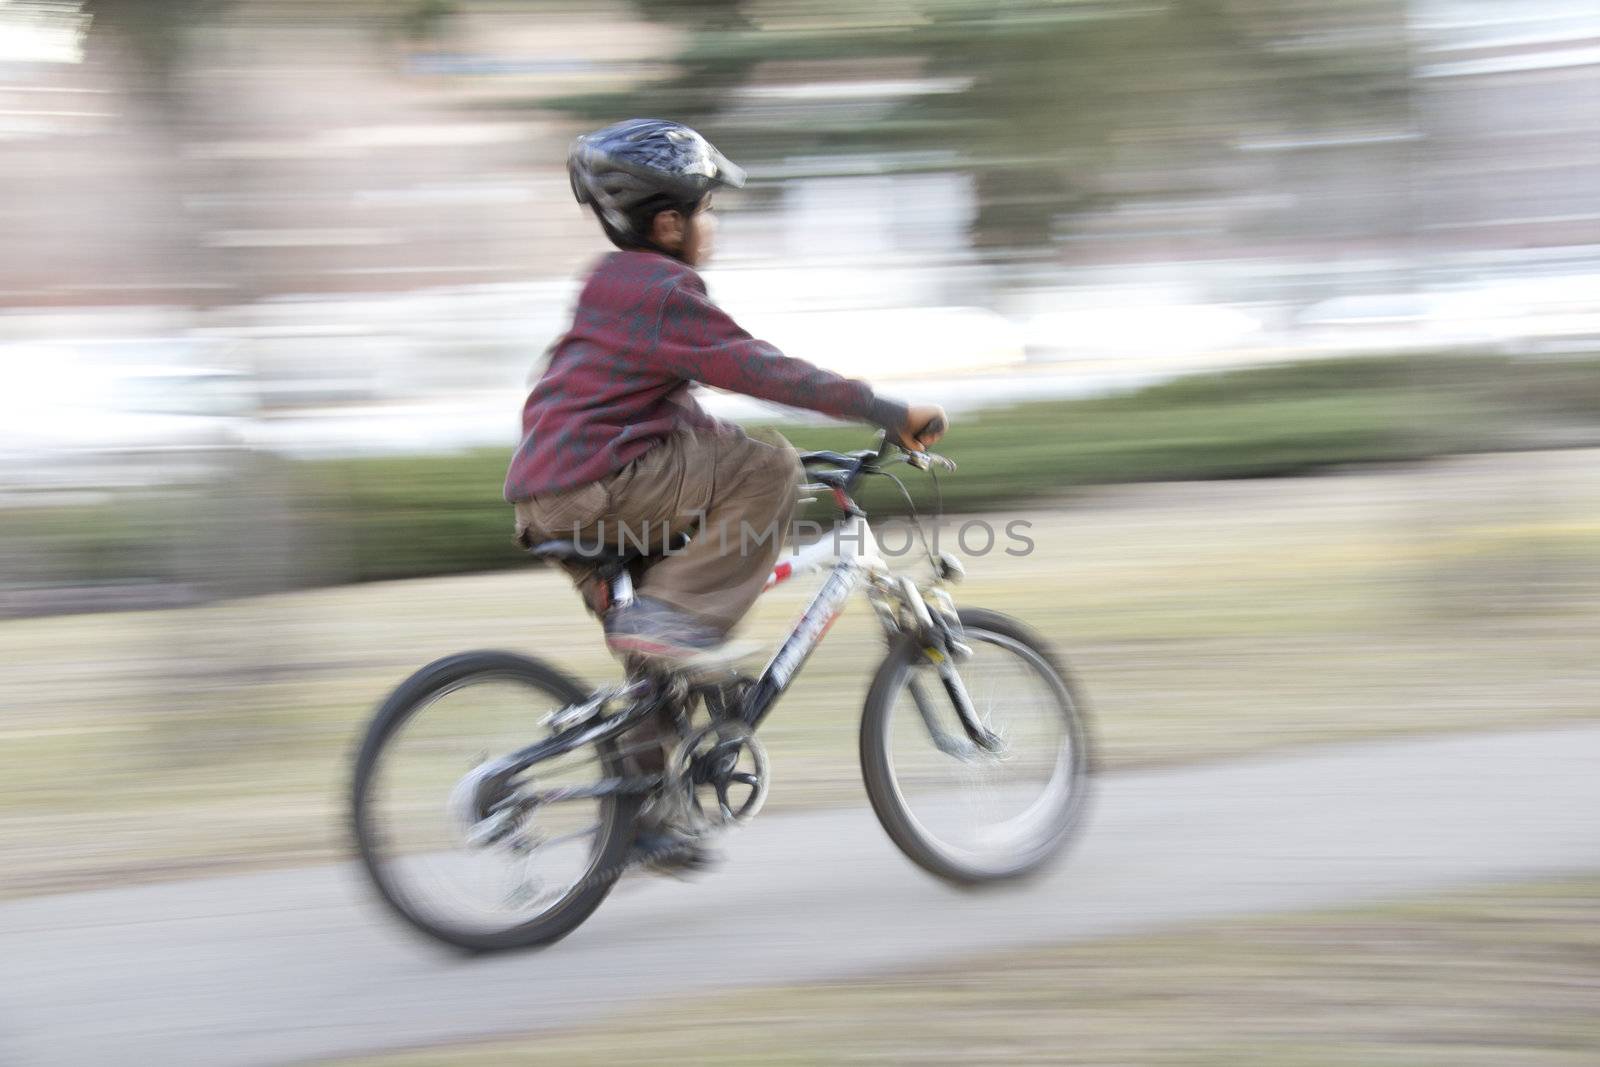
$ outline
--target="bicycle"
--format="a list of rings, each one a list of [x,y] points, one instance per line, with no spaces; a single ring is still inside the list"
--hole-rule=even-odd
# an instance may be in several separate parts
[[[651,857],[631,855],[637,818],[645,805],[661,805],[680,824],[706,834],[747,822],[762,808],[770,785],[768,760],[756,732],[859,585],[863,586],[889,646],[865,699],[858,746],[865,785],[878,820],[901,851],[924,870],[956,885],[974,886],[1032,875],[1063,850],[1082,820],[1089,786],[1090,736],[1077,686],[1043,640],[1020,623],[996,612],[957,608],[948,588],[963,576],[960,561],[929,546],[908,490],[887,468],[901,461],[932,475],[955,464],[930,452],[903,452],[886,440],[873,450],[802,453],[810,492],[830,491],[840,516],[830,535],[777,561],[767,588],[825,568],[828,575],[772,658],[755,678],[734,671],[708,678],[672,671],[632,670],[621,684],[591,690],[544,661],[508,651],[477,651],[446,657],[418,670],[379,706],[356,756],[350,811],[359,860],[382,900],[402,920],[435,939],[473,952],[544,946],[570,933],[594,912],[627,868]],[[853,494],[862,479],[877,474],[892,479],[906,496],[934,574],[923,583],[892,573]],[[598,567],[615,604],[630,601],[641,555],[552,540],[530,550],[545,560],[583,559]],[[492,689],[508,722],[503,736],[475,744],[465,766],[451,746],[461,734],[491,724],[476,706],[431,719],[423,713],[465,692],[482,700]],[[654,771],[642,765],[641,751],[661,752],[659,736],[631,744],[627,736],[649,720],[677,744]],[[391,763],[404,742],[414,742],[403,754],[426,779],[394,791]],[[956,824],[975,807],[1010,815],[963,832]],[[997,685],[975,686],[995,664],[1009,666],[1013,676]],[[1036,789],[1016,782],[1021,767],[1044,780]],[[525,733],[536,720],[549,734],[529,744]],[[1043,746],[1026,745],[1030,725],[1047,735]],[[395,830],[416,835],[393,850]],[[1024,717],[1028,694],[1042,714]]]

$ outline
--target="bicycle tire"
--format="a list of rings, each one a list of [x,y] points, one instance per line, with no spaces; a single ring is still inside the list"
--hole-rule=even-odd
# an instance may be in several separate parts
[[[1047,837],[999,870],[980,870],[955,860],[920,828],[896,781],[889,743],[891,713],[915,663],[924,653],[915,635],[905,635],[895,642],[877,671],[865,702],[860,730],[860,756],[866,793],[880,823],[900,851],[924,870],[954,885],[969,887],[1015,880],[1035,874],[1061,855],[1083,823],[1091,790],[1093,766],[1092,744],[1087,707],[1070,673],[1041,637],[1019,621],[991,610],[961,609],[958,615],[971,643],[994,634],[1029,650],[1053,677],[1072,744],[1073,786]]]
[[[548,694],[564,705],[587,698],[587,688],[555,667],[534,658],[502,651],[474,651],[446,657],[423,667],[401,684],[378,708],[357,751],[351,788],[351,826],[357,853],[368,879],[387,908],[412,928],[436,940],[476,954],[546,946],[570,934],[595,911],[620,877],[632,839],[636,799],[614,796],[605,800],[599,842],[588,872],[558,903],[535,919],[496,931],[474,932],[435,922],[415,908],[384,866],[370,808],[372,777],[385,747],[397,730],[437,697],[478,679],[511,679]],[[625,773],[614,742],[596,743],[606,775],[620,777]]]

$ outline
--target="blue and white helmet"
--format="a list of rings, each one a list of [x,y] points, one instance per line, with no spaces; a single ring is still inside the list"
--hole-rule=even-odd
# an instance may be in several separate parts
[[[718,186],[742,187],[746,180],[746,171],[732,163],[698,132],[681,123],[655,119],[630,119],[578,137],[569,151],[568,172],[574,194],[579,204],[590,204],[609,228],[626,237],[643,240],[644,236],[636,231],[635,209],[655,199],[678,205],[693,205]]]

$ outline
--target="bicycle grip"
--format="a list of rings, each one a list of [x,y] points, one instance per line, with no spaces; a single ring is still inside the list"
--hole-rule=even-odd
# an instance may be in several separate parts
[[[919,441],[929,436],[936,437],[943,434],[947,428],[946,419],[942,416],[936,416],[911,435]]]

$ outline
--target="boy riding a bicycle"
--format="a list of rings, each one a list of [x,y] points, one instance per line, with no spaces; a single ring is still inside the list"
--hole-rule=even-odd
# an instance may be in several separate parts
[[[572,327],[552,348],[547,367],[523,406],[523,437],[508,469],[504,496],[515,508],[517,540],[526,546],[558,536],[620,552],[645,540],[658,556],[644,572],[634,601],[614,608],[604,602],[605,585],[590,567],[568,566],[589,609],[600,616],[611,652],[669,664],[713,664],[730,656],[727,634],[758,598],[787,534],[802,474],[794,452],[783,439],[761,440],[707,415],[689,393],[695,382],[825,414],[875,423],[907,449],[922,450],[942,434],[944,413],[937,405],[905,405],[875,394],[867,384],[822,370],[751,337],[709,299],[697,268],[710,257],[716,230],[710,197],[719,186],[742,187],[746,176],[697,132],[678,123],[635,118],[577,138],[568,157],[569,178],[578,203],[590,205],[616,250],[598,262],[581,292]],[[687,534],[687,544],[666,554],[667,544]]]
[[[961,568],[929,545],[930,581],[893,575],[851,493],[863,475],[885,475],[898,446],[922,453],[945,429],[938,406],[904,406],[753,339],[710,302],[695,267],[710,254],[714,223],[707,204],[715,187],[742,185],[744,175],[695,132],[672,122],[634,119],[578,138],[568,160],[573,189],[618,249],[599,262],[523,411],[523,437],[505,481],[522,543],[570,567],[612,650],[629,660],[626,683],[589,691],[552,665],[516,652],[482,651],[446,656],[416,671],[381,704],[356,755],[351,819],[362,864],[387,905],[414,928],[474,952],[550,944],[590,916],[625,871],[641,863],[664,874],[703,869],[715,860],[707,835],[754,818],[766,794],[768,767],[755,732],[854,589],[864,588],[888,642],[861,712],[862,779],[880,823],[910,860],[959,885],[1016,879],[1038,869],[1064,847],[1082,812],[1089,743],[1071,683],[1039,636],[998,612],[957,608],[943,587]],[[813,480],[829,485],[861,552],[811,545],[774,576],[831,567],[803,615],[758,678],[735,676],[726,636],[763,590],[786,535],[801,475],[800,457],[782,440],[760,441],[707,416],[688,394],[693,381],[884,427],[890,436],[878,449],[807,454]],[[485,749],[482,732],[500,708],[516,725]],[[935,788],[903,790],[897,766]],[[503,737],[546,728],[549,734],[526,745]],[[613,568],[646,565],[639,581]],[[977,826],[945,814],[977,812]],[[496,697],[486,708],[476,695],[488,686]],[[697,700],[711,721],[696,727]]]

